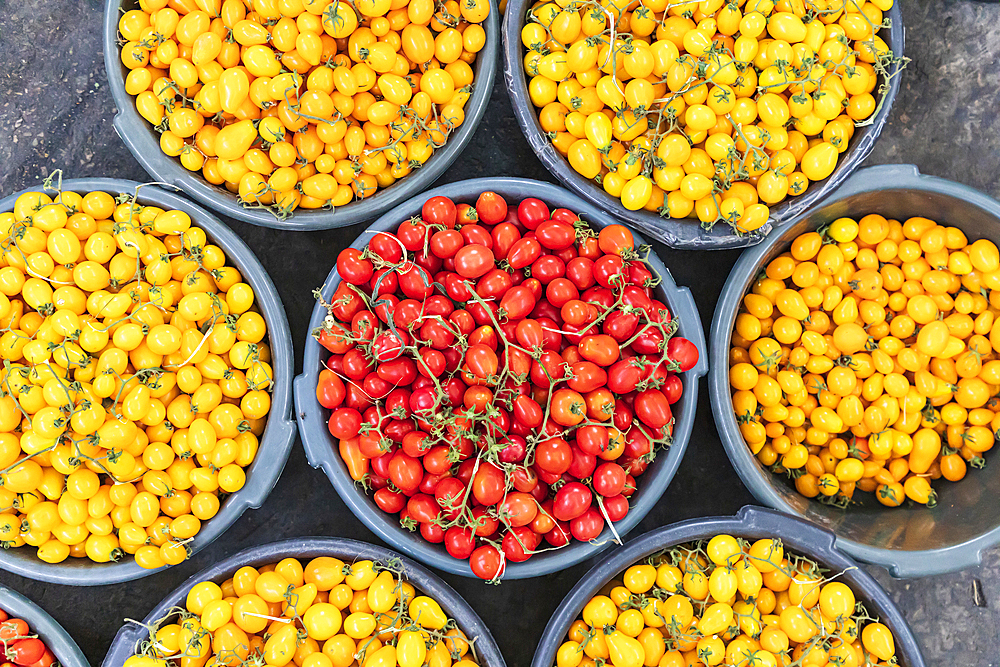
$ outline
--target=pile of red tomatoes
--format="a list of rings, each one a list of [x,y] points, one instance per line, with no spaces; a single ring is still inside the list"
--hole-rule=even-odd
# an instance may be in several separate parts
[[[488,580],[501,577],[506,562],[521,562],[542,551],[598,538],[605,525],[625,518],[637,482],[660,448],[669,445],[673,425],[672,406],[684,391],[679,373],[694,367],[700,353],[692,342],[676,335],[677,323],[653,293],[658,280],[643,259],[646,247],[636,248],[630,231],[615,224],[596,231],[573,212],[530,197],[511,209],[497,193],[484,192],[473,207],[439,196],[428,198],[419,217],[401,223],[395,233],[375,232],[364,251],[349,247],[338,256],[339,282],[317,339],[331,353],[316,389],[320,404],[332,411],[328,425],[352,478],[373,491],[376,504],[432,543],[442,543],[452,557],[469,560],[474,574]]]
[[[57,664],[54,656],[41,639],[31,633],[28,623],[23,619],[11,617],[0,608],[0,656],[0,667],[51,667]]]

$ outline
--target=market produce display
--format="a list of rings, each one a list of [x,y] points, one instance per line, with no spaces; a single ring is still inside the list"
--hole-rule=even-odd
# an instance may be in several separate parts
[[[836,580],[839,573],[829,571],[810,559],[785,551],[780,539],[760,539],[752,542],[722,533],[709,539],[670,547],[629,567],[587,602],[556,654],[555,667],[590,667],[608,664],[618,667],[712,665],[840,665],[844,667],[898,665],[893,631],[870,615],[850,586]]]
[[[567,208],[551,211],[545,202],[531,197],[511,206],[495,192],[483,192],[473,206],[438,196],[427,199],[419,217],[402,222],[394,233],[376,232],[363,250],[348,248],[337,259],[340,281],[329,301],[324,326],[314,334],[330,353],[316,388],[319,403],[330,410],[329,430],[352,478],[374,492],[374,502],[387,513],[399,513],[401,524],[460,559],[469,559],[473,573],[486,579],[499,579],[507,562],[522,562],[537,552],[565,547],[572,539],[591,540],[629,512],[629,496],[657,450],[669,444],[673,423],[671,408],[684,391],[680,374],[696,365],[699,351],[689,340],[675,335],[677,322],[655,295],[656,278],[642,259],[649,248],[635,246],[630,231],[617,224],[596,231]]]
[[[50,177],[43,192],[27,192],[16,199],[12,211],[0,213],[3,241],[0,247],[0,356],[5,364],[0,381],[0,538],[4,548],[32,546],[44,562],[57,563],[74,556],[104,563],[132,554],[140,567],[155,568],[183,561],[189,554],[186,545],[219,510],[227,495],[244,487],[246,467],[253,463],[268,414],[273,376],[265,321],[256,308],[254,290],[186,212],[137,203],[138,193],[66,192]]]
[[[465,119],[464,107],[475,84],[472,65],[487,42],[483,23],[491,12],[488,0],[452,0],[436,4],[431,0],[364,0],[354,3],[326,0],[141,0],[138,8],[123,13],[119,21],[121,60],[129,71],[124,84],[140,115],[160,133],[160,149],[212,184],[236,193],[244,207],[267,208],[281,221],[297,209],[333,208],[370,196],[421,167]]]
[[[664,0],[631,2],[583,0],[572,2],[535,2],[529,11],[520,36],[529,95],[542,130],[581,178],[593,180],[629,211],[648,210],[670,218],[697,218],[706,229],[723,222],[739,233],[754,231],[766,223],[772,206],[831,176],[857,127],[869,124],[891,79],[904,65],[878,34],[893,0],[822,0],[749,0],[740,3],[717,0],[669,4]]]
[[[41,639],[34,633],[25,620],[9,616],[6,611],[0,608],[0,665],[7,667],[58,667],[58,663],[53,654]]]
[[[881,504],[894,508],[907,501],[934,506],[937,496],[931,481],[963,479],[970,467],[981,468],[1000,428],[1000,405],[996,396],[1000,387],[1000,324],[995,323],[1000,304],[1000,250],[988,238],[970,242],[962,231],[919,216],[898,222],[873,213],[856,220],[840,217],[816,231],[799,235],[788,250],[771,260],[742,301],[728,359],[733,406],[744,440],[760,462],[780,474],[789,474],[801,495],[842,506],[850,505],[857,490],[873,493]]]
[[[259,568],[244,565],[220,585],[211,581],[200,581],[190,589],[183,608],[149,626],[149,638],[137,653],[124,661],[124,667],[172,667],[185,664],[297,666],[306,667],[349,667],[356,664],[377,667],[416,667],[427,666],[478,667],[474,640],[470,641],[437,601],[413,588],[398,563],[381,563],[366,559],[349,562],[323,555],[306,562],[291,557]]]

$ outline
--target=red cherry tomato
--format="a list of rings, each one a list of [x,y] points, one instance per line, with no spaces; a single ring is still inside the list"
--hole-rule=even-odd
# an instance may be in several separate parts
[[[574,538],[581,541],[589,541],[595,539],[600,536],[604,526],[604,519],[597,509],[591,507],[570,522],[570,530]]]
[[[505,294],[500,303],[500,308],[506,313],[508,320],[519,320],[525,318],[531,313],[535,306],[536,300],[529,288],[521,286],[510,288]]]
[[[569,444],[561,438],[551,438],[538,444],[535,451],[536,459],[535,463],[538,468],[554,475],[560,475],[567,471],[572,461],[572,450]]]
[[[634,249],[634,238],[630,231],[622,225],[616,224],[605,226],[599,233],[598,240],[600,250],[606,254],[611,255],[620,255],[629,250]]]
[[[620,286],[624,278],[624,262],[619,256],[606,255],[594,261],[593,274],[597,284],[608,289],[614,285]]]
[[[612,497],[603,499],[604,508],[609,518],[613,523],[619,521],[625,517],[630,509],[628,499],[623,495],[617,495]]]
[[[444,540],[445,547],[448,553],[453,557],[462,560],[467,559],[472,555],[475,545],[475,539],[472,530],[456,526],[452,526],[445,531]]]
[[[423,468],[419,461],[398,450],[393,454],[388,467],[389,478],[396,487],[406,495],[412,495],[417,489],[422,478]]]
[[[617,394],[626,394],[636,389],[637,384],[641,381],[642,371],[640,367],[631,359],[623,359],[613,364],[608,370],[608,388],[613,392]]]
[[[682,372],[690,370],[697,364],[699,357],[699,352],[696,346],[689,340],[685,338],[674,336],[667,343],[667,354],[669,358],[677,362]]]
[[[480,278],[475,290],[478,295],[486,300],[496,300],[502,298],[513,286],[513,282],[510,274],[500,269],[492,269]]]
[[[369,242],[369,249],[385,262],[391,265],[397,264],[402,260],[403,252],[403,247],[399,239],[393,234],[383,231],[379,231],[374,234]]]
[[[454,228],[457,216],[457,208],[454,202],[449,198],[442,196],[434,196],[426,200],[421,209],[421,216],[424,221],[430,224],[442,225],[449,228]]]
[[[371,278],[374,271],[374,267],[370,260],[362,257],[362,251],[355,248],[347,248],[338,255],[337,264],[337,270],[339,275],[347,282],[354,285],[362,285],[368,282]]]
[[[485,545],[477,548],[470,554],[470,565],[473,572],[476,576],[484,580],[491,580],[502,574],[503,569],[499,552],[493,545]]]
[[[419,221],[408,221],[403,221],[397,231],[397,236],[403,244],[406,249],[412,252],[418,251],[422,249],[429,232],[429,228],[424,224]]]
[[[433,544],[443,543],[445,536],[445,529],[436,523],[430,522],[420,524],[419,532],[424,539]]]
[[[472,493],[478,503],[485,506],[495,505],[504,497],[505,489],[504,473],[493,464],[488,462],[481,462],[472,481]]]
[[[564,276],[566,264],[562,259],[553,255],[543,255],[533,262],[531,266],[531,276],[539,280],[542,285],[546,285],[553,280]]]
[[[18,618],[10,618],[0,623],[0,641],[7,642],[19,637],[23,637],[29,634],[29,626],[25,620]]]
[[[406,505],[406,496],[399,492],[393,491],[388,488],[382,488],[375,492],[373,498],[380,509],[388,513],[396,514],[403,510]]]
[[[324,408],[331,409],[338,407],[342,404],[346,396],[346,389],[342,380],[331,370],[325,369],[320,372],[319,379],[317,386],[317,399]]]
[[[606,462],[598,466],[593,475],[593,482],[594,490],[601,495],[606,497],[615,496],[621,493],[624,488],[626,478],[626,474],[622,467],[616,463],[612,462]]]
[[[620,350],[618,343],[615,339],[608,335],[601,334],[583,337],[579,344],[579,352],[582,357],[602,367],[608,367],[615,363],[619,358]]]
[[[357,437],[362,421],[360,412],[352,408],[339,408],[333,412],[328,423],[329,431],[335,438],[342,439]]]
[[[579,221],[579,216],[571,210],[564,208],[559,208],[552,211],[551,219],[571,225]]]
[[[679,376],[675,374],[671,374],[666,379],[661,389],[671,405],[677,402],[680,398],[683,392],[683,383]]]
[[[660,428],[668,424],[673,419],[669,403],[666,396],[659,389],[648,389],[636,395],[634,405],[636,416],[644,423],[653,428]]]
[[[511,492],[506,495],[498,507],[498,515],[501,521],[514,528],[528,525],[533,521],[538,511],[537,501],[528,493],[518,492]]]
[[[429,244],[429,248],[434,255],[442,259],[452,258],[465,244],[465,240],[459,232],[452,229],[448,229],[435,232],[431,237]]]
[[[532,237],[525,237],[515,242],[510,248],[506,256],[507,261],[513,269],[520,269],[529,266],[541,256],[542,250],[541,246],[538,240]]]
[[[522,526],[513,528],[506,533],[502,541],[502,547],[507,560],[514,563],[523,562],[529,559],[539,544],[540,537],[527,526]]]
[[[477,244],[464,246],[455,253],[455,269],[459,276],[472,279],[481,277],[494,268],[494,256],[492,251],[485,246]]]
[[[11,645],[6,646],[5,654],[15,665],[22,666],[28,666],[42,659],[46,650],[44,643],[39,638],[28,638],[19,640]]]
[[[570,482],[561,487],[557,493],[553,502],[553,514],[556,519],[564,521],[569,521],[582,515],[590,506],[593,498],[591,490],[579,482]]]
[[[550,216],[549,208],[542,200],[535,198],[528,198],[521,201],[517,210],[517,216],[519,220],[527,229],[532,230],[536,229],[539,225],[549,220]]]
[[[487,224],[493,225],[501,222],[507,217],[508,207],[506,201],[499,194],[492,192],[484,192],[479,197],[476,203],[476,210],[479,220]]]

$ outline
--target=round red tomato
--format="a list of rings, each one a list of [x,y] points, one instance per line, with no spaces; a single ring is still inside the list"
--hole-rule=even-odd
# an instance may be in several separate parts
[[[328,425],[330,433],[337,439],[348,439],[357,436],[359,430],[362,422],[362,418],[361,414],[358,410],[351,408],[339,408],[332,413],[329,420]]]
[[[560,475],[567,471],[572,461],[572,450],[569,444],[562,438],[550,438],[538,444],[535,453],[535,465],[541,470],[554,475]]]
[[[616,463],[612,462],[606,462],[598,466],[593,475],[593,482],[594,490],[601,495],[606,497],[615,496],[621,493],[624,488],[626,478],[626,474],[622,467]]]
[[[529,493],[517,492],[511,492],[506,495],[498,507],[498,516],[508,525],[512,527],[526,526],[532,522],[536,515],[538,506],[535,500]]]
[[[539,544],[540,537],[526,526],[521,526],[509,530],[504,536],[502,543],[504,554],[507,560],[514,563],[523,562],[529,559]]]
[[[680,371],[684,372],[690,370],[697,364],[699,357],[699,352],[696,346],[689,340],[685,338],[676,336],[671,338],[667,343],[667,355],[679,365]]]
[[[5,655],[14,664],[20,666],[30,666],[42,659],[46,651],[44,643],[39,638],[26,638],[18,641],[9,646],[5,646]]]
[[[506,218],[508,210],[507,204],[503,197],[496,193],[492,192],[484,192],[478,198],[475,208],[478,215],[478,219],[484,223],[492,225],[500,223]]]
[[[574,538],[581,541],[589,541],[595,539],[600,536],[604,526],[604,519],[598,510],[593,507],[591,507],[570,522],[570,529]]]
[[[452,526],[445,531],[444,540],[445,548],[452,557],[463,560],[468,558],[472,555],[475,545],[475,537],[470,529],[457,526]]]
[[[452,258],[465,244],[464,239],[460,233],[452,229],[436,231],[431,237],[429,248],[434,255],[442,259]]]
[[[472,481],[472,494],[478,503],[485,506],[492,506],[499,502],[504,497],[505,489],[505,481],[503,472],[492,463],[481,461]]]
[[[518,204],[517,215],[518,219],[527,229],[532,230],[536,229],[539,225],[549,220],[550,216],[549,207],[542,200],[535,198],[526,198]]]
[[[347,248],[338,255],[337,264],[337,270],[339,275],[347,282],[353,285],[362,285],[368,282],[371,278],[374,272],[374,268],[370,260],[362,257],[362,251],[352,248]]]
[[[558,251],[571,247],[575,241],[576,233],[575,229],[570,225],[554,220],[550,220],[540,224],[535,231],[537,239],[542,246],[551,250]]]
[[[471,279],[478,278],[484,275],[494,268],[495,259],[492,251],[484,245],[474,244],[476,245],[465,245],[455,253],[455,270],[461,277]]]
[[[393,234],[383,231],[379,231],[374,234],[369,242],[369,249],[385,262],[391,265],[397,264],[402,260],[403,252],[403,247],[399,239]]]
[[[666,396],[659,389],[648,389],[637,394],[634,401],[635,414],[645,424],[653,428],[660,428],[667,425],[672,419],[671,408]]]
[[[398,450],[393,454],[388,466],[389,478],[397,488],[405,494],[410,495],[416,491],[421,481],[423,474],[423,468],[419,461]]]
[[[485,545],[477,548],[470,554],[470,566],[474,574],[478,577],[487,581],[496,578],[502,574],[501,560],[499,551],[493,545]]]
[[[457,208],[454,202],[449,198],[442,196],[435,196],[426,200],[421,209],[421,216],[424,221],[430,224],[442,225],[449,228],[455,228],[457,213]]]

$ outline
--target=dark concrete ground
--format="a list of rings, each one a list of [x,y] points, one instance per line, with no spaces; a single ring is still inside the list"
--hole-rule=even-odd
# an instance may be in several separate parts
[[[0,0],[0,192],[8,194],[34,184],[53,169],[64,168],[67,177],[106,176],[146,180],[145,174],[112,130],[113,109],[104,68],[100,32],[102,3],[97,0],[54,1]],[[908,0],[903,7],[907,33],[906,55],[913,59],[886,129],[868,163],[917,163],[923,172],[957,180],[1000,198],[1000,59],[1000,5],[965,1]],[[225,556],[255,544],[300,535],[335,535],[374,541],[374,537],[344,506],[322,473],[308,468],[302,449],[296,445],[281,480],[262,509],[247,513],[215,544],[179,567],[130,584],[87,590],[40,584],[0,572],[0,582],[24,593],[43,606],[72,633],[94,665],[99,665],[123,617],[140,618],[186,577]],[[987,552],[982,567],[962,573],[910,581],[894,581],[883,571],[869,567],[900,606],[921,643],[929,665],[1000,666],[1000,548]],[[276,284],[285,303],[299,359],[312,306],[311,290],[322,283],[339,250],[352,242],[361,226],[317,233],[287,233],[235,223],[231,226],[254,248]],[[695,431],[680,471],[660,503],[633,534],[684,518],[731,513],[752,501],[727,461],[712,420],[707,392],[703,387]],[[506,582],[500,588],[457,577],[444,577],[473,604],[489,626],[512,667],[527,667],[546,620],[589,563],[539,580]],[[516,175],[551,180],[524,140],[512,116],[506,92],[498,84],[487,114],[466,152],[443,177],[442,182],[473,176]],[[707,331],[717,295],[738,252],[699,253],[658,250],[679,284],[692,286]],[[973,605],[973,580],[980,580],[987,607]],[[998,474],[991,466],[983,474]]]

